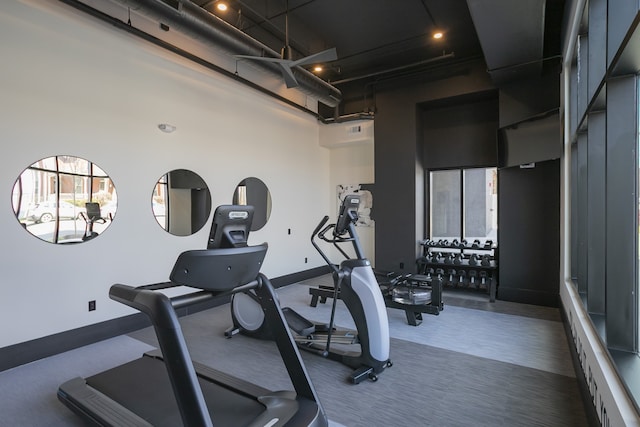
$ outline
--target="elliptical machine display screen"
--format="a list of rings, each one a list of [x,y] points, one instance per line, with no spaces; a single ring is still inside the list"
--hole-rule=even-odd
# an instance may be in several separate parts
[[[339,210],[338,218],[336,222],[334,233],[336,236],[340,236],[344,234],[348,231],[348,227],[350,223],[355,223],[358,218],[358,210],[360,202],[360,196],[352,194],[345,196]]]

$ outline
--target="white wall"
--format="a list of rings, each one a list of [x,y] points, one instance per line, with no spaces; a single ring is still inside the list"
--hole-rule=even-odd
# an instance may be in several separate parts
[[[199,174],[210,187],[214,206],[230,202],[237,182],[248,176],[261,178],[271,190],[273,208],[269,224],[251,236],[251,243],[269,242],[270,248],[263,271],[272,278],[325,264],[309,243],[309,235],[322,216],[334,212],[335,182],[350,178],[363,182],[373,181],[372,173],[329,178],[350,161],[338,155],[339,160],[318,142],[320,125],[315,118],[87,16],[59,2],[40,0],[0,2],[0,56],[3,60],[0,75],[0,106],[3,166],[0,170],[3,206],[0,212],[0,232],[6,244],[0,262],[0,325],[0,348],[131,313],[129,309],[107,298],[109,286],[116,282],[136,285],[166,280],[178,252],[206,246],[210,222],[199,232],[186,238],[169,235],[156,224],[151,212],[151,194],[158,177],[173,169],[187,168]],[[118,191],[118,213],[113,223],[99,238],[79,245],[52,245],[26,233],[15,218],[11,204],[12,186],[23,169],[41,158],[61,154],[78,156],[94,162],[110,175]],[[178,128],[173,134],[165,134],[156,129],[159,123],[170,123]],[[87,301],[97,300],[97,311],[87,312]]]
[[[374,143],[373,120],[359,120],[342,123],[336,123],[328,125],[322,127],[320,133],[320,145],[331,147],[330,160],[330,182],[332,202],[332,212],[327,214],[334,220],[338,209],[338,202],[336,190],[337,185],[354,184],[369,184],[374,183]],[[374,264],[375,256],[375,226],[371,227],[356,227],[365,256]],[[362,131],[362,135],[356,135],[350,130],[358,126]],[[340,255],[335,251],[331,254],[336,261],[340,261]],[[375,213],[375,189],[373,199]]]

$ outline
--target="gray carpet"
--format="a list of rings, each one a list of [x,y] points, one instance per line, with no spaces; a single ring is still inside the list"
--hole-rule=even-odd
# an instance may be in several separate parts
[[[491,310],[471,309],[449,304],[439,316],[426,315],[422,325],[415,327],[407,325],[403,310],[390,310],[391,356],[394,366],[382,373],[378,381],[351,385],[346,381],[351,369],[338,363],[303,352],[302,356],[329,418],[350,427],[427,425],[440,426],[586,426],[587,422],[562,325],[559,321],[533,318],[530,313],[544,311],[552,317],[558,310],[502,303],[512,313],[519,311],[522,315],[498,313]],[[238,335],[231,339],[224,339],[223,332],[231,323],[228,305],[189,316],[181,321],[193,359],[272,389],[289,388],[290,384],[273,343]],[[314,280],[302,284],[289,286],[278,291],[281,305],[291,307],[312,320],[328,319],[330,304],[320,304],[315,308],[309,306],[308,287],[318,283]],[[348,327],[353,324],[340,300],[337,325]],[[155,346],[154,331],[147,329],[130,335]]]
[[[141,353],[154,348],[140,341],[125,336],[121,336],[14,368],[0,373],[0,426],[25,427],[48,427],[81,426],[85,425],[81,420],[58,401],[57,390],[60,384],[74,377],[87,377],[139,357]]]
[[[391,358],[394,365],[381,374],[378,381],[352,385],[345,381],[351,370],[338,363],[303,352],[302,356],[325,409],[334,426],[496,426],[583,426],[587,424],[558,310],[503,302],[489,303],[484,295],[449,292],[446,297],[445,310],[438,316],[425,315],[423,324],[416,327],[407,325],[403,311],[388,309],[391,335]],[[58,384],[74,376],[87,376],[136,358],[157,343],[153,331],[149,328],[0,373],[0,426],[81,426],[81,422],[55,398]],[[271,389],[290,389],[290,384],[274,343],[240,336],[225,340],[223,333],[231,323],[228,305],[184,317],[181,321],[191,354],[194,359]],[[327,320],[331,304],[320,304],[315,308],[309,307],[308,287],[329,280],[326,276],[297,285],[289,286],[278,291],[282,306],[291,306],[312,320]],[[339,300],[337,322],[339,326],[351,327],[352,323],[347,311]]]

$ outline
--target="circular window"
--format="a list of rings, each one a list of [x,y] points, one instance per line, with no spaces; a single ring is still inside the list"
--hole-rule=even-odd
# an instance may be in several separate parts
[[[109,176],[102,169],[92,162],[75,156],[52,156],[38,161],[26,168],[17,179],[13,186],[12,203],[15,215],[26,231],[42,240],[57,244],[80,243],[93,239],[104,232],[115,218],[117,207],[117,195],[115,187]]]
[[[233,204],[240,205],[252,205],[254,208],[254,214],[251,231],[255,231],[264,227],[268,221],[271,213],[272,203],[271,196],[268,188],[262,180],[254,177],[249,177],[241,181],[236,188],[233,197]]]
[[[194,234],[205,225],[210,215],[212,202],[210,192],[205,182],[198,174],[186,169],[176,169],[165,174],[159,178],[155,186],[152,197],[152,211],[157,222],[166,231],[177,236],[186,236]]]

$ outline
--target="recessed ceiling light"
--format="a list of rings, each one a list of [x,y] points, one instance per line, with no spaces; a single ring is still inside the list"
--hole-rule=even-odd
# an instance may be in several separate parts
[[[221,11],[226,11],[228,7],[227,6],[225,3],[218,3],[217,5],[217,9]]]
[[[443,33],[439,31],[438,31],[434,33],[433,34],[433,38],[436,39],[441,39],[443,37]]]
[[[317,65],[312,69],[316,72],[320,72],[323,71],[323,67],[319,65]]]

